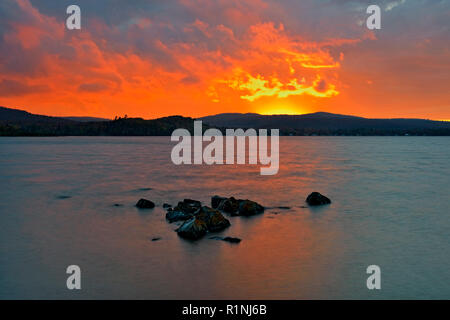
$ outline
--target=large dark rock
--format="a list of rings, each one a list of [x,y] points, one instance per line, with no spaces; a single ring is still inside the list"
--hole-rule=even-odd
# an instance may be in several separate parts
[[[141,199],[136,203],[136,207],[137,207],[141,209],[150,209],[155,207],[155,205],[152,201],[145,199]]]
[[[249,216],[259,214],[264,212],[264,207],[259,204],[256,202],[249,200],[239,200],[239,203],[238,214],[242,216]]]
[[[166,218],[170,223],[178,221],[184,221],[192,218],[193,216],[193,214],[175,210],[168,210],[166,214]]]
[[[222,201],[228,199],[225,197],[223,197],[216,195],[211,198],[211,204],[212,208],[217,209],[220,204]]]
[[[306,202],[311,206],[315,206],[329,204],[331,203],[331,200],[318,192],[313,192],[307,197]]]
[[[189,220],[185,221],[179,228],[175,230],[180,237],[192,240],[196,240],[202,238],[207,232],[207,224],[203,221],[195,217],[194,217]]]
[[[217,208],[217,209],[227,213],[233,216],[249,216],[259,214],[264,212],[264,207],[256,202],[249,200],[244,200],[240,199],[238,200],[233,197],[229,197],[231,198],[226,198],[221,200]],[[214,196],[219,198],[220,197]],[[218,200],[213,200],[216,201]]]
[[[206,223],[208,231],[211,232],[215,232],[220,231],[230,226],[230,224],[229,220],[224,217],[218,210],[205,206],[203,206],[195,215],[196,218]]]
[[[237,215],[237,212],[239,208],[239,202],[234,197],[230,197],[230,198],[223,200],[222,200],[217,208],[218,209],[224,212],[228,213],[232,215]]]
[[[177,206],[173,208],[165,206],[167,207],[166,219],[171,223],[177,221],[183,221],[191,219],[195,213],[199,211],[201,207],[201,202],[196,200],[189,199],[185,199],[182,201],[178,202]]]

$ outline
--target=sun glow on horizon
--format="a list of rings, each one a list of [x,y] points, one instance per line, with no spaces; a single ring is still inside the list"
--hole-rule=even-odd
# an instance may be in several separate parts
[[[278,105],[274,106],[269,106],[265,108],[262,108],[258,113],[262,115],[299,115],[304,114],[306,113],[298,108],[298,107],[282,105]]]

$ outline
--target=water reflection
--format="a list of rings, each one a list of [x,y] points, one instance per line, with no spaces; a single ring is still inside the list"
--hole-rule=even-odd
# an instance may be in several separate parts
[[[392,138],[311,137],[281,138],[279,174],[272,176],[260,176],[259,165],[175,166],[170,159],[171,144],[168,137],[128,138],[34,138],[0,139],[1,148],[5,151],[0,161],[1,180],[0,210],[0,298],[94,298],[257,299],[428,297],[448,297],[450,293],[442,280],[450,276],[446,267],[449,263],[448,234],[448,158],[450,154],[447,140],[433,137],[430,143],[410,136],[408,141]],[[238,246],[206,238],[194,243],[178,238],[174,230],[178,225],[165,222],[163,203],[175,204],[183,198],[197,199],[209,205],[213,194],[251,199],[271,208],[265,214],[249,218],[229,217],[232,226],[217,235],[243,238]],[[374,295],[365,288],[365,267],[375,262],[389,270],[383,291]],[[75,294],[65,289],[65,268],[71,264],[79,264],[83,273],[83,291]],[[305,206],[304,199],[311,191],[319,191],[333,199],[330,206],[312,209]],[[158,205],[154,210],[141,211],[133,206],[140,197],[149,198]],[[425,193],[432,206],[426,205],[416,197]],[[410,277],[414,277],[416,289],[411,289]],[[288,210],[275,208],[288,205]],[[152,243],[154,236],[162,239]]]

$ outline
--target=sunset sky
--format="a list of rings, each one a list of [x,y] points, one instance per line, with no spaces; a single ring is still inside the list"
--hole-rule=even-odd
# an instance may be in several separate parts
[[[450,0],[185,0],[0,0],[0,105],[40,114],[63,116],[92,116],[112,118],[118,116],[153,118],[175,114],[196,117],[226,112],[253,112],[265,114],[304,113],[323,111],[377,118],[411,117],[443,120],[450,119]],[[382,9],[382,30],[369,31],[366,26],[366,9],[369,4],[378,4]],[[71,3],[81,6],[82,30],[66,30],[66,9]]]

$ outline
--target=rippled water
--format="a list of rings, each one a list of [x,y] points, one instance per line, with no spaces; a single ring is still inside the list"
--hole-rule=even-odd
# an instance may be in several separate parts
[[[174,166],[170,159],[171,144],[169,137],[66,137],[62,138],[0,138],[0,298],[81,298],[196,299],[413,298],[450,298],[449,181],[450,139],[445,137],[282,137],[280,144],[280,172],[274,176],[259,176],[259,166]],[[268,207],[289,206],[291,210],[269,209],[265,214],[249,218],[229,217],[232,226],[219,234],[243,238],[238,245],[205,238],[195,243],[180,239],[174,231],[176,225],[165,222],[162,202],[174,204],[184,198],[198,199],[209,205],[213,194],[253,199]],[[66,267],[73,263],[82,268],[82,291],[66,290]],[[380,265],[382,274],[382,290],[373,292],[366,288],[366,267],[373,264]],[[311,191],[319,191],[332,199],[332,205],[314,209],[305,207],[304,200]],[[133,206],[141,196],[157,203],[155,210],[140,211]],[[150,241],[155,237],[161,237],[160,241]]]

